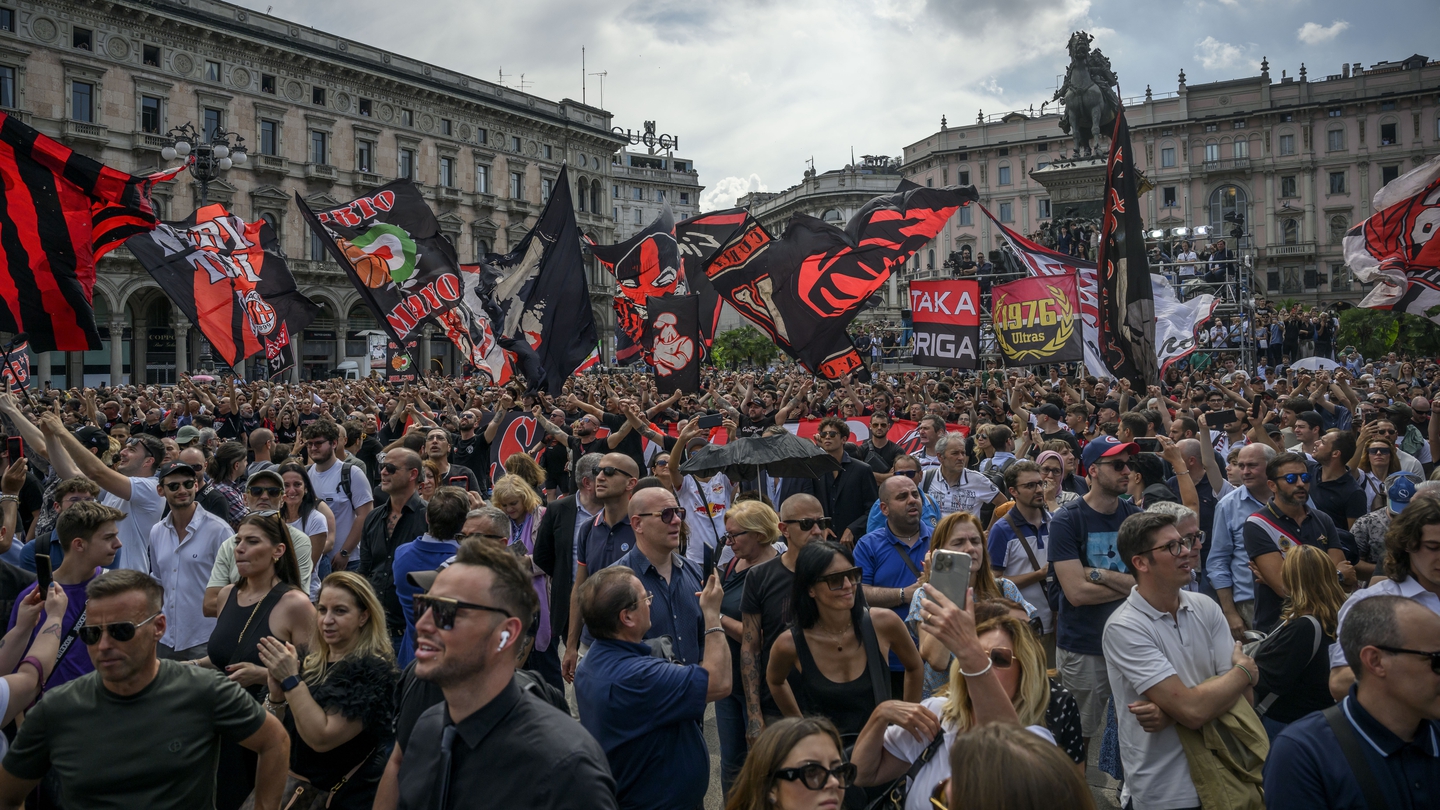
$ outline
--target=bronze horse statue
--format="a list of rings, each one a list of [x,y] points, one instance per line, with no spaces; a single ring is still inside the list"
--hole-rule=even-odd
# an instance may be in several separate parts
[[[1092,36],[1082,31],[1073,33],[1069,41],[1068,50],[1071,58],[1063,83],[1052,99],[1061,101],[1065,106],[1065,116],[1060,123],[1060,129],[1075,138],[1074,158],[1093,156],[1098,151],[1103,133],[1107,133],[1112,129],[1120,107],[1116,78],[1107,59],[1099,49],[1090,50]]]

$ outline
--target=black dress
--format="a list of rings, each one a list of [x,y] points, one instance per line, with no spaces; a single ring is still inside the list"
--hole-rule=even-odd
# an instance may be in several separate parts
[[[838,683],[824,677],[810,651],[803,631],[793,626],[791,632],[800,666],[800,670],[791,672],[788,681],[802,714],[806,716],[817,715],[827,717],[833,722],[847,745],[851,745],[865,725],[881,699],[888,699],[889,695],[879,696],[871,670],[875,665],[875,655],[867,654],[867,666],[857,678],[847,683]],[[889,672],[887,667],[884,681],[889,682]]]
[[[259,602],[248,608],[238,604],[238,585],[232,588],[228,599],[219,614],[207,648],[212,665],[223,674],[227,666],[238,663],[251,663],[262,666],[258,654],[258,640],[270,635],[270,614],[279,601],[293,586],[280,581]],[[216,779],[216,810],[237,810],[253,790],[258,755],[225,737],[222,741]],[[245,688],[258,701],[263,700],[268,685],[262,684]]]
[[[330,667],[323,681],[308,688],[311,696],[327,714],[338,713],[346,719],[363,722],[363,730],[352,739],[326,752],[317,752],[307,744],[297,730],[291,713],[285,713],[284,725],[291,738],[291,772],[321,790],[328,791],[343,782],[329,806],[331,810],[368,810],[373,805],[376,788],[385,768],[394,739],[395,689],[399,675],[393,662],[378,655],[342,659]],[[346,779],[358,763],[360,768]]]

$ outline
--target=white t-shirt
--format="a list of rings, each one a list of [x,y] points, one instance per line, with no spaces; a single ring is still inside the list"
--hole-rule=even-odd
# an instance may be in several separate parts
[[[676,494],[678,504],[686,510],[685,522],[687,527],[688,541],[685,557],[698,565],[703,565],[703,545],[717,548],[717,540],[725,534],[724,513],[733,502],[735,488],[723,473],[717,473],[707,481],[701,483],[695,476],[687,475],[683,478],[681,487]],[[721,557],[716,560],[717,565],[724,565],[733,554],[729,546],[723,546]]]
[[[119,510],[127,515],[117,526],[122,547],[117,555],[114,567],[135,570],[148,573],[150,569],[150,559],[149,544],[151,531],[156,523],[161,519],[165,503],[158,491],[158,480],[153,477],[130,477],[131,497],[128,501],[108,492],[104,492],[101,503]]]
[[[327,522],[320,510],[316,509],[311,511],[307,518],[299,519],[289,522],[291,527],[299,530],[308,537],[325,534],[327,530]],[[309,588],[312,599],[318,598],[319,586],[320,582],[318,572],[318,566],[313,566],[310,577]],[[313,544],[311,553],[313,554]]]
[[[938,784],[950,775],[950,751],[958,732],[953,724],[946,721],[943,725],[944,741],[928,762],[916,775],[912,782],[906,798],[905,810],[931,810],[930,797]],[[906,763],[914,763],[929,745],[930,740],[918,740],[906,729],[893,725],[886,728],[883,745],[885,750]],[[922,701],[921,705],[928,709],[938,717],[942,715],[946,700],[942,698],[931,698]],[[1026,729],[1055,745],[1054,735],[1044,726],[1033,725]]]
[[[355,508],[373,502],[373,494],[362,468],[357,465],[351,468],[351,492],[353,504],[340,486],[340,473],[344,464],[335,459],[329,469],[321,472],[314,463],[307,470],[317,497],[329,505],[335,517],[336,537],[332,547],[332,553],[337,553],[349,536],[355,517]]]
[[[942,515],[962,511],[978,515],[982,504],[993,501],[1000,492],[989,478],[982,474],[966,469],[962,469],[959,478],[953,486],[946,480],[938,467],[929,477],[933,478],[925,492],[936,501]]]
[[[1198,260],[1198,255],[1193,251],[1187,252],[1178,252],[1174,257],[1174,261],[1182,263],[1187,262],[1194,262]],[[1179,276],[1194,276],[1196,268],[1194,264],[1181,264],[1179,267]]]

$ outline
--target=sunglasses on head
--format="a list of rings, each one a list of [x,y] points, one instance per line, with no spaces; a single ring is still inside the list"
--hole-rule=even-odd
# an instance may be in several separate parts
[[[832,591],[842,590],[848,580],[853,585],[858,585],[862,578],[861,568],[855,567],[850,569],[819,577],[818,581],[824,583]]]
[[[858,767],[852,763],[844,763],[834,768],[827,768],[817,763],[810,763],[802,766],[777,770],[773,773],[774,778],[789,781],[799,781],[809,789],[816,791],[824,789],[832,776],[836,779],[839,787],[848,788],[857,776]]]
[[[1432,652],[1427,652],[1387,646],[1375,645],[1377,649],[1394,654],[1407,654],[1429,658],[1432,670],[1437,674],[1440,674],[1440,651]]]
[[[501,608],[464,602],[450,598],[417,594],[412,599],[416,621],[423,617],[428,610],[432,613],[432,620],[438,629],[453,630],[456,616],[459,610],[478,610],[499,613],[508,618],[513,617],[509,611]]]
[[[638,513],[634,516],[643,516],[648,517],[655,516],[660,517],[663,522],[670,523],[678,519],[683,520],[686,514],[686,509],[678,507],[668,507],[656,512],[642,513]]]
[[[829,529],[831,525],[831,518],[826,517],[822,518],[802,518],[784,522],[788,525],[796,525],[803,531],[808,532],[818,525],[822,529]]]
[[[1308,471],[1303,473],[1290,473],[1278,476],[1274,480],[1280,481],[1281,480],[1288,484],[1293,485],[1298,482],[1309,483],[1312,477]]]
[[[597,468],[596,473],[608,477],[612,477],[618,475],[622,475],[628,478],[633,477],[626,471],[617,467],[611,466]]]
[[[152,621],[161,614],[158,612],[138,623],[128,622],[120,622],[101,625],[85,625],[80,627],[77,632],[79,638],[86,646],[93,646],[99,643],[103,633],[108,632],[111,638],[117,642],[126,642],[133,639],[138,628]]]

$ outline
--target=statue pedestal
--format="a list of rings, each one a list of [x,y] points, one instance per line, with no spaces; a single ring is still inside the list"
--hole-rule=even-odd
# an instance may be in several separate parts
[[[1029,176],[1044,187],[1050,195],[1053,220],[1077,219],[1098,222],[1102,219],[1106,164],[1106,157],[1093,157],[1055,162],[1030,172]]]

